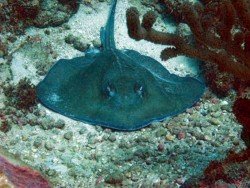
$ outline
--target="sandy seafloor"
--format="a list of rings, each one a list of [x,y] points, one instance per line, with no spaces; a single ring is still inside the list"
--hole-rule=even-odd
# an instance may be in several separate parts
[[[39,104],[34,113],[22,116],[22,112],[12,108],[21,122],[25,122],[23,127],[13,122],[12,129],[6,133],[0,132],[0,145],[19,159],[32,167],[41,171],[54,187],[112,187],[116,186],[131,187],[140,187],[165,186],[177,187],[188,178],[195,175],[200,175],[211,160],[223,159],[229,150],[240,151],[245,147],[243,142],[239,139],[242,127],[236,121],[231,109],[231,105],[234,98],[233,92],[226,98],[219,99],[207,91],[197,105],[183,113],[162,122],[156,122],[149,126],[138,131],[130,132],[117,132],[97,126],[93,126],[67,118],[51,111]],[[9,50],[13,52],[13,58],[10,65],[1,70],[1,81],[5,81],[10,70],[11,74],[9,82],[15,84],[22,78],[28,77],[35,85],[45,77],[37,74],[37,69],[45,66],[49,67],[57,60],[63,58],[68,59],[85,54],[76,50],[69,44],[65,43],[64,37],[70,34],[79,37],[86,43],[99,40],[99,28],[105,24],[110,5],[104,2],[99,4],[94,9],[81,5],[79,11],[65,24],[61,26],[42,29],[34,28],[28,28],[25,35],[19,37],[17,41],[9,46]],[[197,72],[195,61],[184,57],[178,57],[165,62],[160,61],[160,51],[166,47],[143,41],[136,42],[128,37],[125,19],[125,10],[132,5],[125,0],[120,0],[117,6],[115,36],[116,44],[119,49],[133,49],[156,59],[164,65],[170,72],[183,76],[188,74],[195,76]],[[170,24],[166,26],[159,18],[155,27],[159,30],[173,32],[176,26]],[[62,120],[66,123],[63,129],[53,128],[54,124],[58,123],[58,120]],[[0,109],[8,108],[4,105],[4,97],[1,88],[0,101]],[[30,43],[25,39],[30,35],[34,40]],[[145,13],[146,7],[139,7],[141,13]],[[5,65],[7,60],[0,59],[0,64]],[[46,35],[45,30],[51,33]]]

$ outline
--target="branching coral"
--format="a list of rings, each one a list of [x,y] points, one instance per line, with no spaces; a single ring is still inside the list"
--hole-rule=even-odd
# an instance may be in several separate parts
[[[167,33],[156,31],[153,27],[156,20],[156,15],[151,11],[145,14],[141,23],[139,19],[139,13],[137,9],[133,7],[127,10],[127,24],[129,32],[129,36],[137,40],[144,39],[158,44],[171,45],[172,47],[164,49],[161,54],[161,58],[164,60],[180,55],[185,55],[193,58],[197,58],[205,62],[215,63],[221,71],[225,71],[232,74],[236,78],[250,83],[250,5],[249,1],[243,0],[234,1],[232,0],[209,0],[211,1],[202,0],[203,4],[200,3],[192,4],[186,2],[178,4],[178,11],[173,12],[179,20],[188,24],[193,34],[194,42],[179,35],[171,33]],[[170,9],[174,9],[174,3],[168,0],[161,0]]]
[[[165,48],[161,53],[161,58],[165,60],[179,55],[183,55],[202,60],[206,66],[205,73],[208,79],[209,85],[215,88],[221,87],[222,93],[226,91],[231,87],[232,81],[237,92],[238,96],[233,108],[233,111],[238,121],[243,124],[243,130],[241,136],[246,143],[247,149],[238,154],[232,153],[223,161],[215,161],[211,163],[205,171],[203,179],[198,182],[187,183],[182,187],[209,187],[214,186],[220,179],[226,183],[238,185],[243,182],[249,181],[249,176],[250,172],[248,167],[250,160],[250,150],[249,146],[250,134],[249,115],[250,111],[249,107],[250,103],[249,91],[250,85],[250,1],[244,0],[200,0],[201,3],[192,4],[187,2],[164,0],[159,0],[158,3],[164,5],[163,8],[158,6],[154,3],[149,3],[161,14],[171,14],[177,22],[181,22],[185,23],[189,26],[192,33],[192,38],[172,33],[166,33],[155,30],[153,26],[156,20],[156,15],[151,11],[147,13],[143,16],[142,22],[140,22],[138,10],[133,7],[127,10],[127,23],[129,36],[136,40],[146,40],[157,44],[170,45],[171,47]],[[220,71],[229,74],[229,76],[222,76],[219,80],[219,86],[216,79],[219,72],[213,70],[215,65]]]
[[[156,20],[156,15],[151,11],[145,14],[141,23],[139,19],[139,14],[137,9],[133,7],[127,10],[127,23],[129,36],[137,40],[142,39],[156,43],[173,46],[164,49],[161,54],[161,58],[164,60],[180,55],[184,55],[202,60],[205,65],[205,76],[211,89],[221,96],[223,96],[234,86],[238,93],[238,97],[234,107],[234,112],[238,121],[244,125],[244,130],[249,130],[249,113],[244,111],[248,108],[241,108],[249,104],[250,98],[241,99],[242,92],[248,89],[249,94],[250,82],[250,1],[242,0],[232,1],[234,0],[201,0],[202,4],[200,3],[191,4],[186,2],[182,3],[178,0],[174,1],[166,0],[160,0],[158,1],[166,7],[162,10],[157,9],[161,14],[165,13],[170,14],[179,22],[184,22],[189,26],[193,34],[193,38],[187,37],[172,33],[166,33],[154,30],[153,25]],[[218,72],[217,67],[225,73]]]

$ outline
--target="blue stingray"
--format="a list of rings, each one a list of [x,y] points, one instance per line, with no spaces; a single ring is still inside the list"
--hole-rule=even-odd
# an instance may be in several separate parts
[[[84,57],[79,57],[67,60],[62,58],[51,68],[44,80],[39,83],[37,87],[37,96],[43,105],[61,114],[74,119],[92,124],[119,130],[134,130],[139,129],[148,125],[153,121],[158,121],[170,116],[183,112],[186,108],[190,107],[200,98],[204,91],[204,84],[196,79],[191,77],[180,77],[170,73],[157,61],[147,56],[142,55],[134,50],[119,50],[115,47],[114,36],[114,17],[116,4],[116,0],[112,4],[109,17],[106,26],[101,29],[101,38],[103,49],[100,51],[93,50],[88,52]]]

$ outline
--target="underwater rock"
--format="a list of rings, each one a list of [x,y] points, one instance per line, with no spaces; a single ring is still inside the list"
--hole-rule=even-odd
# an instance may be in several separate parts
[[[112,134],[108,137],[109,141],[114,142],[116,141],[116,137],[115,134]]]
[[[79,40],[77,40],[73,43],[73,47],[77,50],[78,50],[82,52],[86,51],[89,47],[89,44],[87,44]]]
[[[62,129],[65,127],[65,121],[60,119],[56,121],[54,125],[55,128]]]
[[[123,178],[124,180],[123,174],[119,172],[114,172],[116,173],[113,173],[109,175],[105,178],[105,182],[112,185],[121,186],[122,184]]]
[[[157,147],[158,151],[162,152],[162,150],[163,152],[165,148],[164,143],[160,142],[162,143],[159,143]]]
[[[41,10],[34,21],[34,25],[37,27],[42,27],[42,28],[50,26],[58,26],[68,21],[71,16],[77,11],[79,7],[79,2],[78,4],[76,0],[68,1],[60,0],[59,3],[57,1],[53,0],[42,0],[41,5]]]
[[[85,133],[86,133],[87,129],[85,128],[81,128],[79,131],[80,136],[81,135]]]
[[[72,44],[75,49],[83,52],[87,50],[88,49],[90,45],[82,41],[81,40],[80,38],[73,36],[75,35],[70,34],[66,36],[65,39],[64,39],[67,44]]]
[[[38,139],[35,140],[33,144],[35,148],[39,148],[42,144],[42,140],[38,138]]]
[[[47,141],[44,146],[48,151],[52,151],[54,148],[54,146],[48,141]]]
[[[68,131],[70,132],[66,132],[64,135],[64,138],[67,140],[71,140],[73,136],[73,132],[72,131]]]
[[[75,35],[70,34],[66,36],[65,39],[64,39],[67,44],[73,44],[76,39],[77,38],[73,36]]]

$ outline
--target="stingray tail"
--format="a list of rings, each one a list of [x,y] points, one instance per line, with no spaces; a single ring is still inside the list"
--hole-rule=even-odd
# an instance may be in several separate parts
[[[102,27],[101,30],[100,34],[101,40],[104,50],[108,50],[113,49],[115,48],[114,33],[114,28],[115,12],[117,1],[118,0],[113,0],[110,10],[110,11],[107,22],[105,26],[106,27]]]

